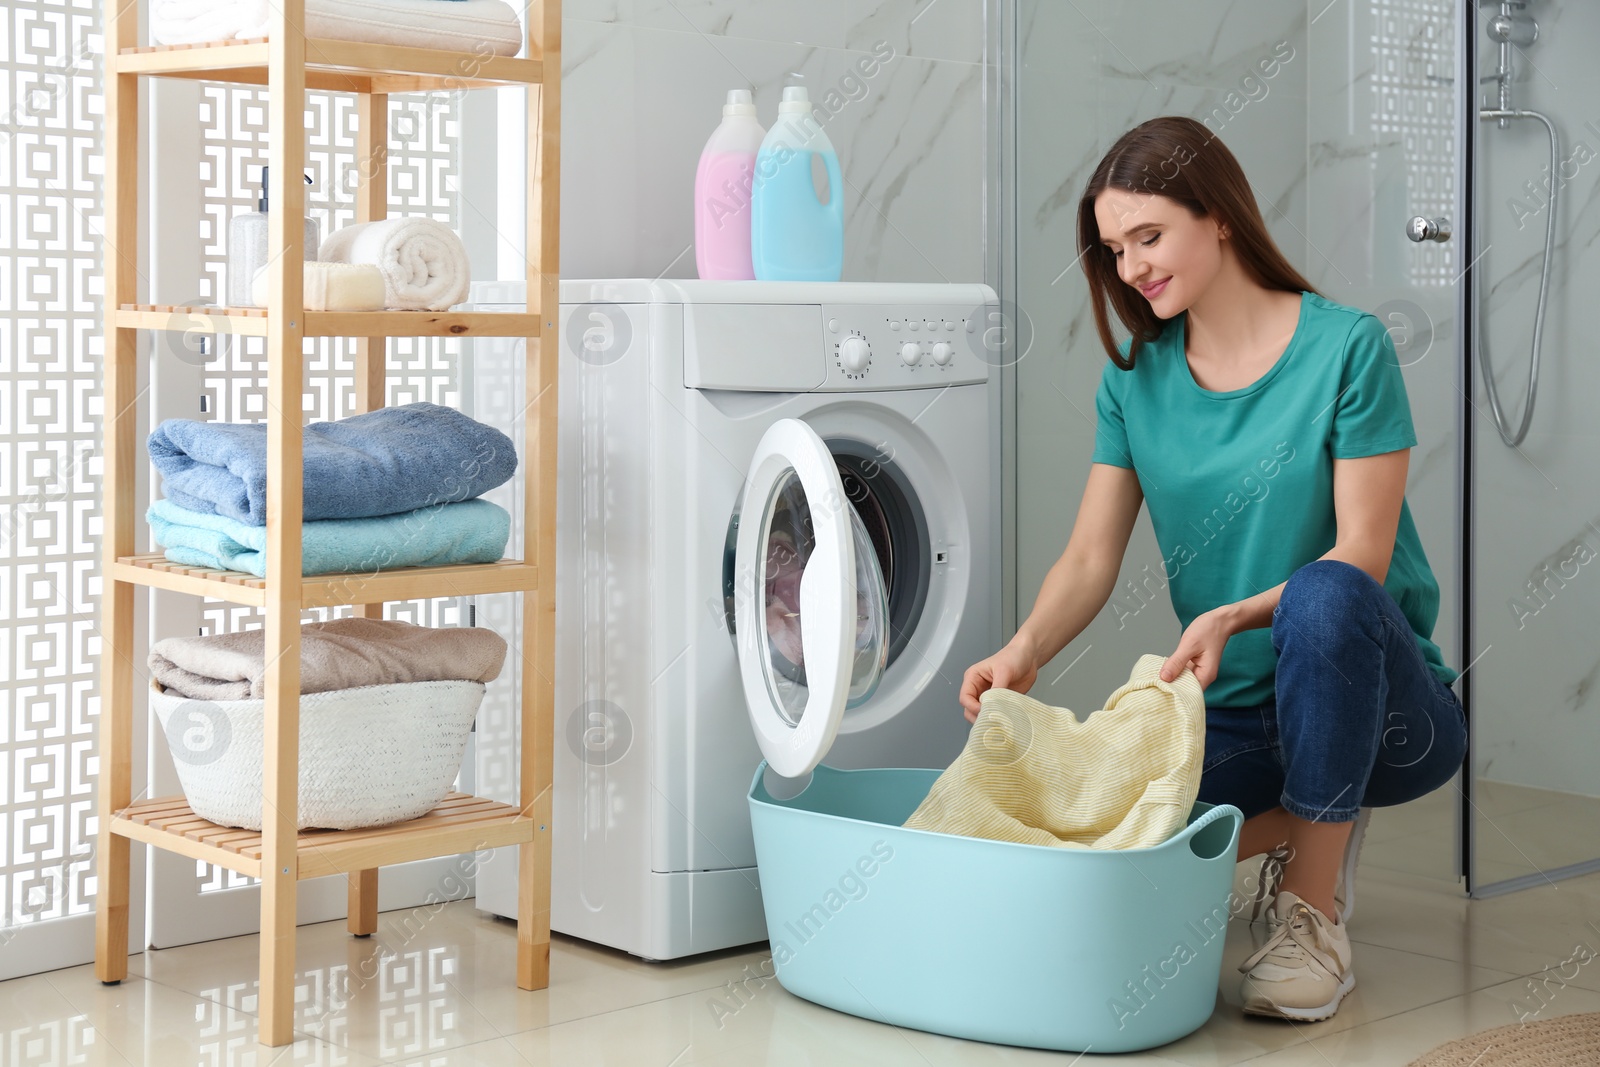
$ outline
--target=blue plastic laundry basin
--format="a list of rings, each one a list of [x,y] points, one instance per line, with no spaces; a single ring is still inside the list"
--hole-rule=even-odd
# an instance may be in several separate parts
[[[1018,844],[901,828],[941,772],[921,769],[842,770],[818,765],[803,793],[778,800],[765,788],[765,762],[754,776],[749,797],[764,908],[777,978],[785,989],[805,999],[868,1019],[966,1039],[1066,1051],[1118,1052],[1151,1048],[1183,1037],[1205,1024],[1216,1004],[1241,812],[1231,805],[1195,804],[1185,829],[1154,848],[1098,851]]]

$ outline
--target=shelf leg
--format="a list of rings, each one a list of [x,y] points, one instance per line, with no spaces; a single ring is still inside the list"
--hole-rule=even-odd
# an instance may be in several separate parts
[[[105,831],[99,837],[97,858],[96,953],[96,974],[101,983],[114,984],[126,978],[128,970],[128,909],[131,857],[129,840]]]
[[[133,675],[130,653],[134,620],[134,587],[123,582],[107,581],[104,586],[102,612],[102,694],[99,730],[100,762],[98,830],[96,844],[96,974],[101,983],[120,983],[128,974],[131,840],[111,831],[111,814],[131,804],[132,771],[131,758]]]
[[[267,115],[272,169],[269,193],[273,209],[268,215],[268,375],[265,640],[270,659],[265,674],[259,1012],[259,1042],[269,1046],[287,1045],[293,1040],[298,871],[297,845],[303,487],[304,304],[302,283],[304,192],[301,178],[305,160],[305,0],[276,0],[270,5]]]
[[[127,807],[132,801],[132,751],[133,659],[135,588],[130,584],[107,579],[103,585],[100,626],[102,642],[100,663],[101,703],[98,731],[99,766],[96,853],[96,974],[102,983],[121,982],[128,972],[131,841],[111,831],[112,814]],[[136,343],[133,331],[108,329],[104,393],[106,400],[104,464],[107,486],[133,484],[134,427],[137,420],[134,356]],[[104,495],[106,570],[118,553],[132,554],[132,510],[122,498],[127,490],[108,488]]]
[[[133,554],[135,505],[131,497],[138,452],[137,333],[114,326],[115,308],[137,301],[138,129],[140,88],[137,75],[108,71],[104,84],[105,153],[103,270],[104,340],[103,419],[103,576],[119,555]],[[100,718],[97,731],[99,767],[96,854],[96,974],[103,983],[121,982],[128,972],[131,841],[110,831],[112,814],[132,803],[132,728],[135,589],[129,584],[104,579],[101,605]],[[105,0],[103,29],[105,54],[110,57],[135,44],[138,12],[119,0]]]
[[[348,897],[347,926],[349,933],[357,937],[365,937],[377,932],[377,895],[379,870],[375,869],[348,872]]]
[[[360,223],[387,218],[387,129],[388,99],[386,94],[362,94],[356,98],[356,164],[357,170],[356,221]],[[386,406],[386,337],[356,339],[353,353],[355,373],[355,414],[366,413]],[[378,868],[348,873],[347,932],[356,937],[368,937],[377,931]],[[355,616],[382,620],[384,605],[379,603],[356,605]]]
[[[134,587],[121,582],[107,582],[103,595],[102,696],[99,732],[100,754],[99,809],[96,849],[96,975],[102,983],[120,983],[128,974],[131,840],[111,832],[111,814],[131,804],[131,713],[133,674],[127,648],[133,633]]]
[[[527,55],[539,58],[554,77],[531,91],[528,110],[528,171],[532,186],[526,245],[528,310],[540,309],[539,334],[528,339],[529,364],[525,415],[526,465],[532,474],[524,502],[525,557],[535,560],[540,576],[539,589],[523,596],[524,634],[520,761],[520,802],[523,812],[535,819],[535,838],[519,848],[518,909],[518,986],[529,990],[546,989],[550,981],[551,827],[554,724],[556,524],[554,491],[557,483],[557,339],[554,324],[558,307],[559,233],[561,6],[558,0],[539,0],[527,15]]]
[[[548,830],[539,830],[534,842],[519,846],[517,946],[517,985],[523,990],[540,990],[548,988],[550,981],[550,951],[549,880],[550,876]],[[544,887],[543,894],[537,890],[542,880]]]

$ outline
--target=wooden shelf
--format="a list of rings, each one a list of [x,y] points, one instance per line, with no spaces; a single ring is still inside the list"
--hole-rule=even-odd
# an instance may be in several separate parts
[[[537,591],[537,566],[519,560],[504,559],[495,563],[404,568],[368,573],[313,575],[302,578],[301,607],[319,607],[499,593]],[[267,604],[267,580],[248,573],[195,567],[168,561],[162,553],[119,556],[107,578],[258,607]]]
[[[302,880],[430,858],[532,842],[536,827],[535,819],[524,815],[514,806],[464,794],[453,793],[426,815],[406,822],[362,830],[304,830],[297,836],[298,878]],[[262,833],[221,826],[196,815],[182,796],[143,801],[114,813],[110,827],[112,833],[233,870],[250,877],[260,877]]]
[[[140,47],[141,0],[103,0],[104,67],[103,456],[99,763],[95,925],[96,977],[107,984],[126,978],[132,913],[131,846],[138,841],[260,878],[259,1041],[278,1047],[294,1041],[296,880],[345,873],[349,929],[359,937],[377,932],[378,872],[384,866],[492,847],[518,846],[517,987],[531,991],[548,987],[555,648],[557,365],[554,311],[558,302],[561,0],[532,0],[520,6],[525,59],[304,37],[305,0],[278,0],[265,6],[267,38],[179,47]],[[292,832],[293,818],[257,833],[221,827],[197,816],[181,797],[135,803],[135,665],[145,653],[135,594],[141,585],[259,607],[269,640],[285,652],[266,666],[272,680],[263,722],[262,801],[285,813],[297,811],[300,703],[291,657],[299,655],[301,608],[353,604],[359,617],[382,618],[384,602],[505,592],[523,594],[518,807],[458,794],[418,820],[372,830]],[[302,502],[293,487],[305,456],[299,426],[305,398],[308,336],[350,336],[356,413],[383,408],[387,393],[385,336],[526,337],[522,524],[528,559],[300,578]],[[304,190],[295,176],[306,170],[305,89],[355,93],[355,222],[388,218],[390,93],[506,86],[526,88],[526,312],[315,312],[302,308],[291,277],[301,252],[299,227],[281,221],[304,213]],[[139,304],[141,277],[132,257],[113,254],[139,246],[140,177],[148,171],[141,157],[140,116],[149,77],[173,77],[265,86],[266,160],[273,170],[274,242],[268,309]],[[139,474],[144,468],[148,381],[140,330],[256,335],[265,353],[269,552],[284,565],[267,578],[175,564],[141,549]]]
[[[387,337],[441,336],[446,337],[530,337],[539,335],[539,311],[525,312],[453,312],[447,311],[303,312],[302,336]],[[115,314],[115,325],[122,328],[267,337],[270,324],[267,309],[257,308],[123,304]]]
[[[542,85],[544,63],[540,60],[319,38],[305,39],[306,88],[339,92],[382,93]],[[266,85],[269,44],[265,37],[194,45],[169,45],[123,48],[108,64],[108,73],[130,73],[258,85]]]

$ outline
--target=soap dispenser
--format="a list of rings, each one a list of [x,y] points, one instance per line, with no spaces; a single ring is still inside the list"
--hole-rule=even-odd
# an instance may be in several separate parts
[[[839,281],[843,274],[843,181],[839,162],[833,147],[813,113],[805,86],[784,87],[777,120],[764,139],[758,153],[752,201],[752,264],[757,280]],[[827,172],[828,202],[820,201],[813,180],[814,159],[820,159]]]
[[[228,306],[255,306],[251,291],[255,273],[268,262],[268,166],[262,168],[261,189],[257,211],[236,215],[230,221],[226,261]],[[304,260],[317,260],[320,240],[317,222],[308,216],[304,220]],[[308,175],[304,182],[313,184]]]

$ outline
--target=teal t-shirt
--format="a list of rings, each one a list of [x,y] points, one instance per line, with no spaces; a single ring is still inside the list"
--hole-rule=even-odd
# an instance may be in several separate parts
[[[1406,449],[1417,444],[1402,374],[1392,340],[1376,316],[1303,291],[1298,326],[1285,352],[1261,378],[1240,390],[1210,391],[1196,383],[1185,357],[1186,312],[1170,321],[1156,340],[1142,347],[1131,372],[1107,361],[1096,397],[1098,425],[1092,461],[1135,469],[1148,506],[1175,612],[1184,629],[1202,612],[1253,596],[1286,581],[1295,570],[1333,548],[1337,531],[1333,491],[1333,461]],[[1439,607],[1439,591],[1407,506],[1403,500],[1392,560],[1383,583],[1410,623],[1429,668],[1448,685],[1457,677],[1431,638]],[[1269,626],[1235,633],[1225,645],[1218,675],[1204,695],[1209,706],[1250,706],[1273,700],[1276,659]]]

